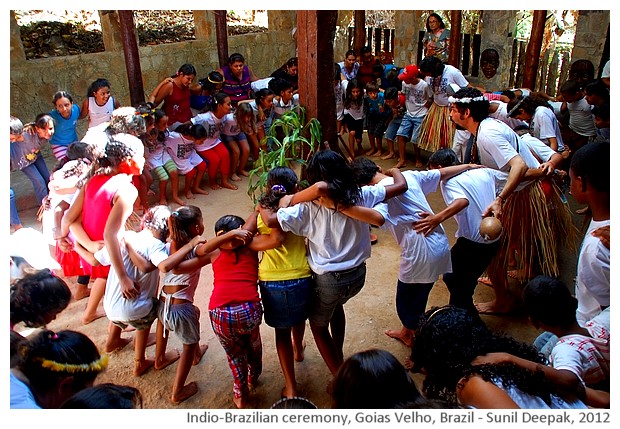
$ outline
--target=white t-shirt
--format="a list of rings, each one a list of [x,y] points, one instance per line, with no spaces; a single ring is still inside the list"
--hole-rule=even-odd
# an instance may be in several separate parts
[[[241,131],[238,125],[234,113],[229,113],[223,117],[221,127],[221,134],[229,136],[234,136],[238,135]]]
[[[601,77],[602,78],[610,78],[610,60],[608,60],[605,65],[602,72]]]
[[[406,99],[405,100],[407,111],[406,115],[413,117],[422,117],[428,112],[428,108],[424,106],[433,96],[433,92],[427,82],[419,78],[419,82],[415,85],[409,84],[402,82],[402,88],[401,92],[405,95]]]
[[[260,79],[251,83],[251,89],[255,92],[256,92],[262,89],[267,89],[268,87],[268,83],[274,78],[272,77],[268,77],[266,78]]]
[[[109,122],[112,117],[112,113],[114,109],[114,99],[111,95],[107,102],[103,106],[99,106],[96,102],[94,97],[88,97],[88,107],[89,111],[88,113],[89,119],[88,128],[94,127],[101,124],[105,122]]]
[[[527,123],[521,120],[509,117],[507,113],[507,103],[501,101],[495,100],[497,101],[490,101],[491,104],[497,105],[495,112],[489,113],[489,117],[499,120],[507,124],[510,128],[514,129],[518,126],[523,125],[527,125]]]
[[[553,349],[549,358],[551,366],[558,370],[562,369],[572,371],[585,385],[592,385],[609,379],[610,375],[610,317],[609,308],[607,308],[583,327],[589,332],[590,337],[582,335],[573,334],[560,337]]]
[[[571,129],[579,135],[591,137],[596,135],[596,127],[594,121],[594,117],[591,111],[591,107],[586,101],[585,97],[581,98],[581,99],[571,103],[567,103],[567,107],[569,112],[569,128]]]
[[[399,272],[399,280],[405,283],[431,283],[436,281],[441,274],[452,271],[449,242],[441,224],[427,236],[417,232],[413,228],[412,223],[421,219],[420,212],[434,213],[426,199],[426,195],[437,190],[440,178],[439,170],[423,171],[408,170],[403,172],[409,189],[404,193],[379,204],[373,207],[382,214],[386,221],[382,228],[390,231],[402,249]],[[393,178],[389,177],[380,181],[379,185],[387,186],[394,183]]]
[[[462,87],[466,87],[469,83],[460,70],[450,65],[445,65],[444,71],[441,77],[441,80],[438,88],[433,87],[432,83],[429,82],[434,94],[434,102],[440,106],[448,106],[448,96],[446,92],[448,86],[454,83]]]
[[[197,115],[190,120],[194,124],[201,124],[206,129],[207,137],[199,144],[194,144],[195,149],[198,153],[212,148],[221,143],[220,134],[222,126],[223,118],[218,118],[210,111]]]
[[[194,143],[190,140],[186,139],[179,133],[172,131],[166,136],[166,150],[176,165],[180,174],[186,174],[203,161],[194,148]]]
[[[118,275],[111,263],[110,256],[106,247],[95,253],[95,258],[103,265],[111,265],[106,285],[103,303],[107,318],[112,321],[126,322],[138,320],[148,315],[153,305],[152,299],[157,296],[159,281],[159,270],[156,269],[148,273],[141,272],[133,263],[125,246],[121,245],[120,249],[124,267],[127,274],[137,285],[139,292],[138,296],[134,299],[129,300],[123,297]],[[156,266],[168,258],[168,251],[165,243],[154,237],[149,230],[143,230],[137,233],[132,231],[125,231],[125,238],[131,242],[135,250],[146,259],[150,261]]]
[[[445,181],[440,182],[441,191],[446,204],[450,206],[456,199],[466,199],[469,205],[454,216],[458,226],[455,237],[462,237],[475,242],[488,244],[498,240],[486,240],[480,235],[479,230],[483,212],[493,201],[496,197],[498,189],[505,183],[507,174],[490,168],[481,168],[466,171]]]
[[[546,144],[549,145],[548,139],[555,137],[557,140],[558,148],[558,152],[561,152],[565,150],[558,121],[552,110],[544,106],[538,106],[536,109],[530,125],[531,134],[542,141]]]
[[[272,110],[274,119],[281,117],[285,112],[292,110],[297,106],[299,106],[299,94],[294,94],[291,100],[286,104],[282,101],[281,97],[274,97],[273,102],[273,106]]]
[[[459,161],[464,162],[465,156],[465,152],[466,152],[469,139],[471,137],[471,133],[468,131],[463,129],[463,130],[456,129],[454,134],[452,150],[455,152]]]
[[[350,269],[358,266],[370,257],[371,251],[369,228],[366,223],[353,219],[339,212],[324,207],[314,202],[305,202],[286,208],[280,208],[277,212],[277,217],[283,231],[306,237],[308,241],[308,261],[311,268],[315,273],[319,274]],[[382,186],[362,187],[362,199],[358,204],[367,207],[373,207],[385,199],[385,188]]]
[[[578,301],[578,305],[576,314],[578,323],[583,326],[601,312],[601,306],[606,307],[610,305],[610,250],[605,247],[601,242],[599,238],[592,236],[591,232],[600,227],[610,225],[610,220],[596,221],[592,220],[585,234],[581,247],[578,260],[577,275],[577,280],[575,290],[575,295]]]
[[[557,153],[557,152],[552,149],[540,140],[534,137],[528,133],[527,133],[520,136],[522,142],[526,144],[532,153],[541,163],[549,161],[552,156]]]

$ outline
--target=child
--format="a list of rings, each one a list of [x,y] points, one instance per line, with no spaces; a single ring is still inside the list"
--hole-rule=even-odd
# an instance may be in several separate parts
[[[389,107],[392,113],[391,115],[391,119],[386,130],[386,138],[388,150],[387,154],[381,157],[382,160],[385,160],[394,158],[394,141],[397,136],[397,132],[401,124],[406,112],[405,101],[405,97],[394,87],[389,87],[384,93],[385,104]]]
[[[143,409],[143,400],[142,395],[138,389],[134,387],[126,385],[118,385],[110,383],[103,383],[84,389],[72,396],[60,406],[61,409]]]
[[[364,98],[364,105],[370,150],[366,152],[367,156],[382,156],[382,138],[386,128],[387,122],[391,114],[390,109],[385,107],[384,94],[379,90],[379,86],[374,82],[368,82],[365,88],[366,95]]]
[[[598,106],[594,106],[592,109],[592,113],[594,117],[595,124],[597,128],[597,136],[595,140],[609,143],[610,139],[610,106],[609,101]]]
[[[272,122],[281,117],[286,112],[295,109],[299,104],[299,94],[293,94],[293,84],[287,80],[279,78],[274,78],[269,82],[268,87],[272,90],[274,94],[272,112],[271,118]],[[284,133],[279,125],[276,129],[276,138],[281,141],[284,135]]]
[[[210,185],[213,190],[224,188],[233,190],[237,190],[238,186],[229,182],[231,165],[230,154],[224,144],[221,144],[220,133],[224,117],[231,112],[231,98],[221,91],[214,96],[212,105],[210,110],[191,119],[191,123],[201,125],[206,129],[206,134],[204,138],[194,141],[194,147],[199,156],[203,158],[208,164],[208,173]],[[217,174],[219,170],[221,178],[221,185],[217,183]]]
[[[10,380],[10,408],[15,409],[50,409],[59,408],[61,404],[71,396],[81,390],[92,385],[98,374],[106,368],[108,363],[108,355],[100,355],[95,344],[85,335],[79,332],[67,330],[55,332],[48,330],[43,330],[27,341],[20,350],[20,363],[18,367],[11,369]]]
[[[508,102],[507,108],[509,117],[525,121],[529,124],[532,135],[551,147],[555,151],[559,153],[563,152],[565,148],[558,122],[549,104],[544,100],[535,96],[530,96],[518,99],[516,98]]]
[[[206,112],[211,106],[214,94],[218,92],[222,88],[224,81],[222,74],[217,71],[211,71],[206,78],[201,79],[196,83],[192,83],[189,88],[191,93],[190,100],[190,107],[194,116],[198,114]]]
[[[120,102],[110,95],[110,84],[108,80],[100,78],[91,83],[87,92],[87,97],[83,102],[80,111],[80,115],[79,119],[89,116],[88,128],[96,126],[102,123],[110,121],[113,110],[121,107]]]
[[[200,336],[200,310],[193,303],[200,276],[200,268],[210,262],[210,252],[214,250],[223,242],[235,236],[248,238],[248,231],[240,231],[218,237],[190,251],[175,270],[166,272],[163,279],[159,299],[156,348],[155,369],[162,369],[179,359],[170,401],[176,405],[197,393],[198,388],[195,382],[185,383],[192,365],[198,365],[208,346],[199,344]],[[170,254],[171,256],[204,232],[202,214],[198,206],[182,206],[172,213],[168,220],[170,235]],[[174,331],[183,344],[182,354],[165,353],[168,331]]]
[[[80,110],[79,106],[73,103],[73,97],[67,91],[58,91],[53,97],[52,102],[55,108],[50,112],[50,116],[54,119],[55,125],[55,131],[50,140],[52,151],[57,160],[61,160],[65,156],[67,147],[71,142],[78,141],[77,128],[77,122],[80,116]]]
[[[566,130],[566,144],[574,151],[586,144],[596,136],[596,130],[590,104],[586,100],[585,96],[577,82],[569,79],[560,88],[560,92],[564,101],[560,110],[569,112],[569,130]]]
[[[171,130],[175,130],[177,126],[190,120],[193,116],[190,106],[190,86],[196,76],[196,70],[193,65],[185,63],[181,66],[175,75],[165,79],[156,87],[149,97],[148,102],[152,104],[152,107],[157,107],[163,101],[162,108],[168,117],[168,125]]]
[[[60,240],[67,240],[70,226],[77,241],[84,247],[93,252],[99,249],[99,242],[103,240],[110,254],[111,262],[119,276],[124,297],[129,298],[136,296],[138,292],[124,270],[120,250],[120,237],[123,226],[133,210],[133,205],[137,197],[137,190],[131,183],[132,176],[141,174],[144,164],[144,146],[137,137],[122,133],[109,136],[104,155],[93,163],[89,179],[78,193],[70,208],[66,211],[62,219]],[[94,267],[83,261],[84,266],[94,281],[87,307],[82,318],[83,324],[88,324],[105,315],[97,311],[98,305],[105,292],[105,286],[109,267]]]
[[[359,152],[363,151],[362,144],[362,139],[364,120],[364,89],[359,80],[353,79],[348,82],[346,89],[346,93],[344,103],[344,114],[342,122],[349,135],[348,138],[349,151],[353,159],[356,151],[355,148],[356,142]]]
[[[572,158],[569,172],[570,178],[570,193],[579,204],[588,204],[592,214],[592,219],[586,232],[580,249],[577,270],[577,282],[575,288],[575,295],[578,301],[577,314],[577,319],[581,327],[610,305],[610,250],[602,244],[598,238],[592,235],[593,230],[610,224],[610,143],[593,142],[586,145],[576,151]]]
[[[433,102],[433,93],[431,88],[426,81],[418,78],[418,68],[414,65],[408,65],[398,77],[402,82],[402,92],[406,98],[406,103],[407,111],[396,134],[399,148],[399,160],[395,167],[401,168],[406,166],[405,144],[407,140],[414,143],[415,165],[416,168],[421,168],[422,164],[420,158],[420,147],[418,143],[418,134],[422,123],[429,109]]]
[[[238,175],[247,177],[249,174],[245,169],[249,156],[250,148],[247,136],[256,133],[256,128],[254,116],[252,108],[249,103],[239,103],[234,113],[229,113],[224,117],[220,135],[222,139],[227,145],[231,153],[231,169],[232,173],[231,178],[234,182],[242,180]]]
[[[154,127],[142,137],[145,147],[146,166],[150,169],[150,174],[159,181],[159,205],[167,205],[166,192],[167,184],[170,180],[172,197],[173,202],[179,205],[185,205],[178,195],[178,177],[179,175],[177,166],[166,149],[166,141],[168,134],[167,124],[168,118],[162,110],[156,109],[154,113]]]
[[[256,91],[254,100],[246,101],[248,100],[240,101],[239,104],[248,103],[252,108],[255,119],[257,131],[257,134],[246,135],[249,139],[251,146],[253,159],[256,161],[258,158],[261,143],[271,123],[271,115],[273,111],[273,104],[274,94],[272,90],[267,88]]]
[[[28,123],[24,125],[24,131],[32,134],[36,133],[40,140],[49,141],[53,135],[55,131],[54,123],[54,119],[50,115],[46,113],[40,113],[35,118],[34,122]]]
[[[284,196],[294,194],[298,189],[298,180],[294,171],[287,167],[277,167],[269,172],[265,194],[260,198],[258,208],[261,212],[257,220],[258,234],[269,236],[284,234],[282,238],[276,241],[275,248],[263,249],[263,255],[259,265],[258,277],[265,314],[265,322],[275,329],[276,346],[286,385],[282,390],[282,396],[293,398],[298,393],[295,375],[294,362],[304,360],[304,348],[303,339],[305,328],[305,321],[308,317],[312,286],[312,273],[308,264],[304,238],[291,233],[283,233],[279,227],[269,228],[261,216],[266,211],[273,217],[277,211],[280,199]]]
[[[204,140],[207,134],[205,128],[201,125],[182,124],[178,126],[176,130],[169,132],[166,138],[166,150],[172,161],[177,167],[179,175],[185,175],[184,194],[186,199],[195,199],[194,193],[199,194],[208,195],[208,191],[199,187],[207,166],[205,162],[197,153],[195,149],[195,141],[200,142]]]
[[[592,106],[599,106],[605,103],[609,103],[610,98],[610,94],[608,89],[605,85],[601,80],[597,80],[588,84],[587,84],[584,90],[584,95],[587,103]]]
[[[29,178],[33,186],[37,203],[42,203],[48,194],[48,190],[47,185],[50,179],[50,175],[41,151],[42,143],[37,134],[24,133],[24,128],[22,122],[16,117],[10,116],[10,165],[11,171],[20,170]]]
[[[240,228],[244,225],[244,220],[238,216],[229,215],[219,218],[215,225],[216,236],[221,238],[220,248],[209,253],[209,261],[213,266],[214,284],[209,303],[209,315],[213,330],[225,351],[234,380],[233,391],[233,400],[237,408],[246,408],[249,393],[255,385],[262,371],[262,346],[260,334],[260,326],[263,312],[257,288],[258,272],[258,253],[250,246],[245,245],[251,240],[252,232]]]

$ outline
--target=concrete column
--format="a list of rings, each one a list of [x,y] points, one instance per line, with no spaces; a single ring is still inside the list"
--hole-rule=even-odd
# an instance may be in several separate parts
[[[123,42],[122,40],[120,23],[117,11],[113,10],[102,10],[97,13],[99,13],[104,46],[106,51],[117,52],[123,51]]]
[[[395,28],[394,59],[394,64],[401,67],[410,64],[415,63],[417,50],[418,37],[418,33],[421,28],[419,23],[421,22],[422,11],[414,10],[400,10],[395,12]]]
[[[202,10],[194,10],[193,13],[194,18],[195,34],[196,40],[215,40],[216,36],[215,29],[215,19],[212,11]]]
[[[14,11],[12,9],[10,12],[10,63],[26,61],[26,57],[23,45],[21,39],[21,35],[19,26],[17,23]]]
[[[589,60],[597,67],[600,62],[604,47],[606,38],[606,34],[610,21],[610,10],[580,10],[579,15],[571,58],[571,63],[579,59],[585,59]]]

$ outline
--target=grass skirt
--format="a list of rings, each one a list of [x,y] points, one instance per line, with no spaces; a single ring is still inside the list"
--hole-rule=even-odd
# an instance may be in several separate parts
[[[455,126],[450,119],[450,108],[447,106],[439,106],[434,102],[429,109],[421,125],[417,141],[419,148],[432,153],[441,148],[450,148],[452,147],[455,130]]]

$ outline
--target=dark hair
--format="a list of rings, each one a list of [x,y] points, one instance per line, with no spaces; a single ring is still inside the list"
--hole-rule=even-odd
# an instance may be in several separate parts
[[[293,83],[285,79],[274,77],[268,83],[268,88],[273,91],[276,95],[280,96],[282,92],[286,91],[286,90],[294,88]]]
[[[372,53],[372,50],[370,46],[363,46],[360,51],[360,56],[362,57],[367,53]]]
[[[610,106],[609,101],[606,102],[598,106],[594,106],[592,109],[592,115],[601,119],[605,121],[609,121],[610,117]]]
[[[294,398],[283,397],[274,403],[270,408],[273,409],[317,409],[318,407],[308,399],[301,397],[292,397]]]
[[[283,64],[282,69],[286,69],[287,67],[291,67],[298,66],[298,58],[296,57],[291,57],[287,62]]]
[[[425,75],[429,75],[434,78],[441,76],[444,70],[445,66],[442,61],[438,58],[434,56],[427,56],[423,58],[418,66],[419,71],[422,71]]]
[[[41,403],[42,397],[50,394],[59,405],[71,395],[87,387],[91,386],[98,374],[107,367],[107,356],[102,357],[93,341],[87,336],[80,332],[69,330],[63,330],[56,333],[49,330],[42,330],[30,338],[21,346],[20,351],[21,360],[18,367],[27,378],[36,401],[41,407],[46,405]],[[52,393],[63,379],[70,377],[72,383],[66,397],[59,396],[57,391]]]
[[[206,78],[204,78],[198,81],[199,85],[201,86],[202,90],[206,90],[211,92],[215,90],[218,84],[224,83],[224,77],[220,72],[216,71],[211,71]]]
[[[196,140],[201,140],[207,137],[207,132],[205,128],[202,124],[184,123],[176,127],[175,131],[180,134],[186,137],[189,137]]]
[[[224,215],[217,220],[215,224],[214,228],[216,235],[220,235],[221,233],[225,233],[239,228],[244,225],[245,222],[244,219],[239,216],[235,215]]]
[[[370,159],[364,157],[360,157],[353,160],[354,161],[350,164],[356,182],[358,186],[362,186],[369,185],[376,174],[380,171],[380,167]]]
[[[98,91],[100,89],[106,87],[110,88],[110,84],[108,80],[103,78],[98,78],[89,85],[87,92],[87,97],[95,96],[94,95],[94,93]]]
[[[71,298],[71,292],[64,280],[56,276],[49,269],[45,269],[29,274],[18,280],[10,286],[10,321],[12,325],[23,322],[26,327],[40,327],[45,326],[49,319],[64,310],[68,305]]]
[[[607,102],[609,101],[610,95],[609,91],[605,85],[602,81],[599,79],[586,85],[584,89],[585,93],[590,96],[598,96],[602,98]]]
[[[295,193],[298,182],[298,177],[292,169],[288,167],[276,167],[269,171],[266,187],[266,192],[262,194],[259,200],[259,204],[263,207],[271,210],[275,212],[278,210],[278,204],[281,198],[285,195],[289,195]]]
[[[462,164],[456,154],[452,149],[448,148],[443,148],[436,151],[429,157],[428,161],[428,165],[433,167],[437,166],[446,167]]]
[[[54,172],[59,170],[65,166],[69,161],[78,161],[75,166],[65,171],[64,172],[64,178],[66,178],[77,175],[81,176],[83,174],[88,170],[89,166],[96,158],[93,145],[88,144],[84,142],[76,141],[68,145],[66,155],[65,157],[57,162],[53,168]]]
[[[169,231],[170,237],[179,247],[189,243],[191,239],[195,236],[193,229],[202,218],[202,213],[199,207],[191,205],[187,205],[185,206],[181,206],[171,213],[169,217]]]
[[[376,82],[370,81],[365,86],[365,91],[368,92],[379,92],[379,86]]]
[[[262,102],[266,97],[270,95],[274,95],[274,93],[271,89],[267,88],[263,88],[255,92],[254,97],[258,109],[260,107]]]
[[[34,126],[38,128],[43,128],[47,127],[50,122],[54,124],[54,120],[51,115],[50,115],[46,113],[41,113],[36,116],[36,117],[34,121]]]
[[[576,177],[581,177],[587,186],[592,186],[600,192],[610,192],[610,144],[607,142],[591,142],[581,147],[574,153],[570,164],[570,168]]]
[[[361,82],[356,78],[352,78],[348,83],[346,89],[344,104],[344,108],[349,108],[352,106],[360,107],[363,103],[364,88]],[[360,90],[360,96],[357,100],[352,98],[352,91],[355,87]]]
[[[384,100],[394,100],[398,101],[398,89],[395,87],[390,87],[385,90],[384,95]]]
[[[310,158],[306,171],[307,179],[311,185],[319,181],[325,181],[328,185],[328,192],[330,197],[336,205],[336,209],[340,206],[349,207],[356,204],[359,200],[361,195],[361,190],[356,184],[352,169],[346,161],[343,156],[331,150],[323,150],[316,153]]]
[[[588,83],[594,80],[595,73],[595,69],[594,65],[590,60],[584,59],[578,59],[571,64],[568,74],[568,78],[574,80],[578,81],[579,84],[583,86]]]
[[[333,383],[332,394],[332,408],[345,409],[382,409],[393,408],[422,399],[420,394],[404,366],[387,350],[371,349],[366,351],[358,352],[346,359],[336,374]]]
[[[443,307],[434,307],[425,313],[415,331],[411,357],[414,364],[414,370],[424,369],[426,374],[423,384],[423,391],[428,399],[441,399],[453,404],[458,403],[456,395],[457,386],[473,376],[479,376],[487,382],[501,382],[504,388],[516,387],[526,393],[538,396],[549,405],[552,393],[556,393],[556,389],[546,380],[542,372],[532,372],[511,364],[489,364],[472,366],[471,362],[478,356],[494,352],[506,352],[543,365],[547,362],[532,345],[519,342],[511,337],[490,331],[482,320],[464,309],[448,305]]]
[[[54,94],[54,95],[52,99],[52,103],[55,107],[57,101],[61,98],[67,98],[72,104],[73,102],[73,98],[71,94],[69,92],[65,91],[59,91]]]
[[[238,53],[233,53],[233,54],[229,56],[228,63],[230,65],[231,65],[236,62],[240,62],[245,63],[245,60],[242,54]]]
[[[517,97],[514,91],[508,89],[503,91],[500,94],[506,96],[510,100],[517,98]]]
[[[560,90],[561,93],[565,93],[567,94],[574,95],[581,91],[581,87],[577,81],[570,79],[568,79],[561,85]]]
[[[346,51],[345,56],[345,60],[348,56],[352,55],[357,58],[357,54],[356,54],[355,50],[350,50]]]
[[[539,322],[551,327],[568,328],[576,322],[577,299],[573,297],[564,283],[560,280],[549,276],[539,275],[527,283],[523,290],[522,294],[525,311],[534,322]]]
[[[497,67],[499,66],[500,57],[498,51],[492,48],[486,48],[481,54],[480,59],[480,63],[488,63],[493,65]]]
[[[341,79],[342,70],[339,65],[338,63],[334,63],[334,80],[339,82]]]
[[[429,20],[432,16],[433,17],[437,19],[439,23],[439,27],[442,29],[445,29],[445,25],[443,20],[440,15],[437,15],[439,14],[432,12],[434,13],[429,14],[429,15],[426,20],[426,27],[427,31],[431,31],[429,24]]]
[[[477,101],[472,100],[467,103],[462,103],[456,100],[453,104],[460,113],[464,113],[468,108],[470,112],[470,115],[475,122],[480,122],[488,117],[489,101],[485,98]],[[483,95],[481,91],[472,87],[466,87],[458,90],[454,95],[455,99],[469,98],[472,99],[482,97]]]
[[[103,383],[82,390],[72,396],[63,403],[60,407],[62,409],[138,409],[143,408],[143,400],[140,392],[136,387],[125,385],[119,385],[111,383]]]
[[[142,229],[147,228],[156,234],[156,237],[161,241],[165,242],[169,234],[168,221],[171,214],[170,208],[165,205],[156,205],[147,210],[142,217],[141,222]]]
[[[209,110],[213,111],[214,113],[217,109],[218,105],[222,105],[225,101],[227,97],[228,98],[230,97],[229,95],[223,92],[218,92],[213,95],[210,106]]]
[[[536,96],[528,95],[530,96],[526,96],[516,97],[510,100],[507,104],[507,111],[509,112],[509,116],[513,118],[519,114],[519,110],[524,110],[522,111],[529,115],[534,115],[537,108],[541,106],[550,107],[546,100],[540,98]],[[518,105],[517,109],[515,107]]]
[[[192,64],[186,63],[181,66],[173,77],[177,76],[181,74],[186,75],[194,75],[194,77],[197,73],[195,68]]]

